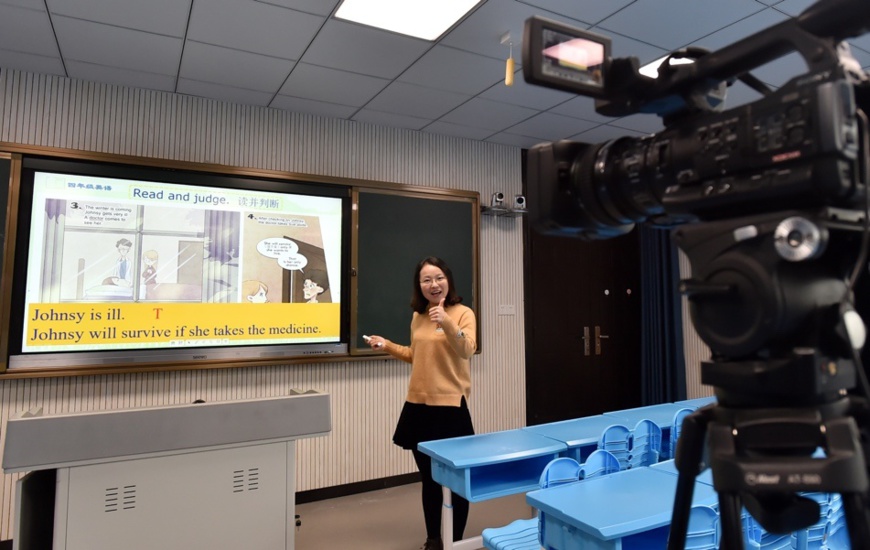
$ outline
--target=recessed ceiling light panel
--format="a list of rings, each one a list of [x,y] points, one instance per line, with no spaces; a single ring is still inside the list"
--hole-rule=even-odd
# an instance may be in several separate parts
[[[472,9],[481,0],[344,0],[334,16],[338,18],[430,41],[434,41]]]

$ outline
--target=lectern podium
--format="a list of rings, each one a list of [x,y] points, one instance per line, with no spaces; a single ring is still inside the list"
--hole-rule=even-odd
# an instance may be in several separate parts
[[[295,521],[295,439],[327,434],[331,429],[329,394],[308,392],[284,397],[10,419],[7,424],[3,469],[8,473],[30,471],[17,485],[13,549],[18,550],[83,550],[224,549],[293,550]]]

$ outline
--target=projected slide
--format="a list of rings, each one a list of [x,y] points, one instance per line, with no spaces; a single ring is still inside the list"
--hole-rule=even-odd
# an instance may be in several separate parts
[[[250,189],[196,186],[43,172],[35,173],[26,286],[22,352],[233,346],[257,344],[335,342],[340,339],[341,253],[342,203],[340,198],[277,193]]]

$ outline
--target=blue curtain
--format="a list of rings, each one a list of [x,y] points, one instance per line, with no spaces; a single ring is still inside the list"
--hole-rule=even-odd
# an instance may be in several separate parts
[[[681,306],[681,298],[677,288],[680,277],[677,248],[671,240],[670,231],[641,225],[636,228],[640,233],[641,277],[641,318],[642,326],[641,357],[641,400],[644,405],[672,402],[686,399],[685,357],[683,347],[683,338]]]

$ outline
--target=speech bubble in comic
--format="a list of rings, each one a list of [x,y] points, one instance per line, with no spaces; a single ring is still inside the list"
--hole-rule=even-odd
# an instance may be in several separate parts
[[[280,237],[262,239],[257,245],[257,251],[264,256],[276,259],[286,256],[291,256],[298,253],[298,245],[292,240]]]
[[[306,256],[299,254],[289,254],[278,259],[279,266],[288,270],[301,270],[307,265],[308,261]]]

